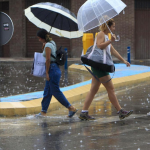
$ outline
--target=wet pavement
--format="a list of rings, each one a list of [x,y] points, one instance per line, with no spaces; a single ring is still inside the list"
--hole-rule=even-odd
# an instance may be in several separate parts
[[[22,62],[18,63],[13,63],[9,62],[11,63],[1,63],[0,66],[0,97],[3,97],[15,95],[29,93],[39,91],[43,91],[45,84],[45,78],[41,78],[33,76],[31,74],[32,63],[26,63]],[[79,72],[69,71],[65,70],[64,67],[60,67],[62,71],[62,74],[60,82],[60,87],[64,87],[78,83],[88,80],[91,78],[91,75],[89,74]]]
[[[43,91],[45,84],[45,79],[32,76],[31,73],[32,64],[33,58],[20,58],[16,59],[10,58],[1,58],[0,63],[0,97],[3,97],[17,95],[22,94],[35,92],[39,91]],[[68,71],[64,70],[64,67],[61,67],[62,72],[62,76],[60,82],[60,87],[65,87],[78,83],[88,80],[91,78],[91,74],[89,73],[70,71]],[[140,65],[150,66],[150,60],[145,61],[141,60],[136,60],[138,61],[134,61],[130,62],[133,64]],[[75,62],[78,63],[80,63],[80,59],[78,58],[73,58],[68,60],[68,65],[69,65]],[[115,61],[116,64],[119,61]]]
[[[0,150],[150,150],[150,116],[147,116],[147,113],[150,112],[150,82],[148,81],[142,83],[130,86],[126,86],[115,90],[121,106],[125,109],[129,110],[133,109],[134,111],[133,115],[121,121],[119,119],[114,108],[108,99],[106,92],[100,93],[102,94],[97,94],[90,108],[89,113],[95,117],[96,117],[96,121],[80,121],[78,117],[82,108],[84,100],[73,104],[73,105],[79,109],[78,113],[72,119],[68,119],[66,116],[68,112],[65,108],[60,108],[59,110],[50,112],[47,117],[43,118],[35,118],[33,115],[25,117],[17,118],[0,118]]]

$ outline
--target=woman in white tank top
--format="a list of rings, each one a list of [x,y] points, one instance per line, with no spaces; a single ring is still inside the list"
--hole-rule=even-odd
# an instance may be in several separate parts
[[[133,111],[127,111],[122,109],[115,94],[114,86],[113,85],[112,80],[110,80],[110,76],[108,72],[103,72],[105,71],[98,70],[92,67],[91,68],[92,70],[95,75],[99,78],[102,83],[98,82],[95,77],[92,77],[92,80],[90,92],[88,94],[85,100],[83,108],[79,118],[82,120],[93,120],[96,118],[92,118],[94,117],[88,115],[88,110],[92,102],[95,95],[99,89],[100,85],[103,84],[103,85],[106,89],[107,90],[109,99],[118,112],[120,120],[121,119],[125,119],[123,118],[127,117],[133,113]],[[108,35],[110,32],[105,23],[104,25],[100,26],[100,31],[97,36],[97,47],[101,49],[102,50],[106,50],[117,58],[129,67],[130,65],[130,63],[123,59],[120,54],[116,51],[112,45],[112,44],[115,40],[115,35],[113,36],[111,36],[111,40],[109,40]],[[112,34],[115,30],[115,23],[113,19],[112,19],[108,21],[107,24],[112,32]],[[109,80],[111,81],[107,82],[105,82]]]

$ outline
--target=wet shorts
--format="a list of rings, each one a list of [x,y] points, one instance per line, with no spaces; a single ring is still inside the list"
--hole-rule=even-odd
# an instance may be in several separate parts
[[[105,72],[100,70],[94,69],[96,68],[91,67],[92,72],[93,70],[94,75],[95,75],[99,78],[109,75],[109,72]]]

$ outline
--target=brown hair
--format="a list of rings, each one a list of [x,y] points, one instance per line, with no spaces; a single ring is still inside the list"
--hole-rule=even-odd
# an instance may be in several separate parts
[[[106,25],[104,22],[99,28],[99,30],[104,32],[105,31],[107,30],[107,25],[110,27],[114,24],[112,23],[115,23],[114,19],[111,19],[106,22],[108,24]]]
[[[48,42],[52,41],[52,38],[50,37],[50,33],[47,33],[45,38],[46,42]]]
[[[45,43],[52,41],[52,38],[50,37],[50,33],[48,32],[44,29],[39,29],[37,32],[37,36],[45,40],[47,42]],[[44,45],[43,44],[42,49],[44,49]]]
[[[37,36],[43,39],[47,42],[49,42],[53,39],[50,37],[50,33],[46,31],[48,30],[43,29],[39,29],[37,32]]]
[[[45,39],[46,43],[52,41],[52,38],[50,37],[50,33],[47,33]],[[42,49],[43,51],[45,46],[43,44]]]

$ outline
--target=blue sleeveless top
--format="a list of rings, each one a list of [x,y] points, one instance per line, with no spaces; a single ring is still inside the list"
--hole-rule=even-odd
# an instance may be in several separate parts
[[[47,47],[51,49],[51,54],[53,54],[56,58],[56,52],[57,48],[56,50],[56,45],[54,41],[51,41],[51,44],[50,42],[46,43],[43,51],[43,56],[46,57],[46,52],[45,51],[46,47]],[[50,57],[51,61],[55,61],[55,60],[52,56]]]

